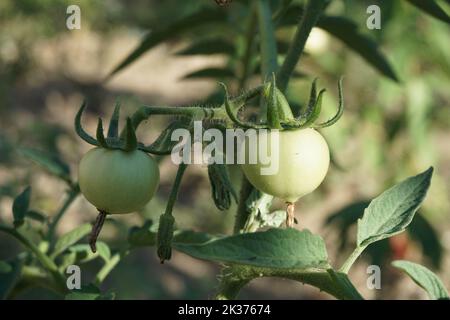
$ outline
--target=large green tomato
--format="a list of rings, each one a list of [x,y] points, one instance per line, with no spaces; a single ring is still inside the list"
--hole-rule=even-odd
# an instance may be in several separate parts
[[[269,136],[275,133],[268,131],[264,131],[258,132],[258,142],[262,139],[267,139],[268,143],[262,145],[258,143],[258,148],[263,148],[255,154],[253,148],[249,143],[245,143],[242,148],[246,156],[246,162],[241,166],[244,173],[248,180],[258,189],[266,193],[283,199],[287,202],[293,203],[303,196],[311,192],[319,186],[325,177],[329,167],[330,156],[328,146],[325,140],[320,133],[312,128],[305,129],[278,131],[279,138],[278,143],[278,148],[274,148]],[[270,156],[272,161],[278,157],[278,169],[272,174],[266,175],[262,174],[261,169],[268,166],[260,158],[261,154]],[[249,163],[249,155],[254,154],[257,160],[255,164]]]
[[[79,166],[79,184],[81,191],[90,203],[100,210],[110,214],[118,214],[136,211],[144,207],[153,196],[159,184],[159,172],[158,165],[152,157],[145,153],[138,150],[127,152],[120,150],[113,150],[101,148],[94,148],[87,153],[82,159]]]

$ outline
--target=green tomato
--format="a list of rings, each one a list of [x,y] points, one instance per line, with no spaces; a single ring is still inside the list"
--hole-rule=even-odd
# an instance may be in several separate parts
[[[246,155],[246,162],[241,167],[245,175],[252,185],[258,189],[266,193],[280,198],[290,203],[293,203],[303,196],[315,190],[321,183],[324,179],[328,170],[330,158],[328,146],[325,140],[320,133],[313,129],[309,128],[305,129],[278,131],[279,137],[278,144],[278,148],[274,148],[269,137],[274,133],[270,131],[264,131],[258,132],[258,142],[262,139],[267,139],[267,144],[258,144],[259,151],[254,150],[249,143],[244,143],[242,152]],[[278,158],[278,169],[271,174],[266,175],[262,173],[261,169],[269,166],[265,163],[259,155],[268,155],[273,160]],[[249,156],[253,154],[256,160],[255,164],[249,163]]]
[[[79,166],[79,185],[81,191],[88,201],[94,205],[97,209],[112,214],[117,214],[133,212],[143,208],[153,196],[159,184],[159,172],[158,165],[152,157],[142,151],[136,150],[129,152],[99,148],[93,148],[82,159]]]

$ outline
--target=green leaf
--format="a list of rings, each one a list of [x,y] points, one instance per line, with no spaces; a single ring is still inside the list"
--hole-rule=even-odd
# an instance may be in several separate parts
[[[100,242],[100,241],[96,243],[97,249],[97,251],[102,259],[105,261],[108,261],[111,257],[111,252],[109,246],[104,242]]]
[[[27,213],[29,206],[31,194],[31,186],[27,186],[24,191],[15,198],[13,204],[12,209],[14,220],[14,225],[16,228],[21,226],[24,222],[25,217]]]
[[[399,233],[403,232],[413,219],[415,213],[423,200],[430,185],[433,169],[431,166],[429,169],[422,173],[407,179],[382,193],[381,195],[374,199],[366,209],[362,218],[358,220],[357,246],[364,247],[372,243],[392,236]]]
[[[219,54],[223,54],[232,55],[235,50],[234,45],[228,41],[223,39],[217,39],[214,38],[210,39],[206,39],[195,42],[189,45],[188,47],[176,52],[176,55],[204,55]]]
[[[85,236],[91,232],[91,225],[87,223],[82,225],[75,229],[69,232],[64,235],[56,242],[52,257],[56,257],[57,256],[63,252],[71,246],[80,240]]]
[[[429,258],[434,267],[439,268],[442,260],[443,252],[443,248],[436,231],[423,215],[418,211],[408,228],[407,231],[411,238],[418,242],[422,250],[422,254]],[[368,207],[371,201],[361,200],[344,207],[328,217],[325,223],[326,226],[333,226],[337,228],[339,233],[337,246],[339,251],[345,250],[347,245],[351,228],[364,213],[364,209]],[[391,256],[391,249],[388,241],[385,242],[382,240],[371,246],[364,252],[371,257],[370,264],[375,264],[380,265]]]
[[[198,27],[204,26],[211,23],[215,24],[226,21],[227,17],[223,11],[215,9],[203,9],[179,20],[169,25],[169,26],[151,31],[131,53],[115,68],[113,70],[108,77],[109,78],[136,60],[142,55],[159,44],[176,36],[179,36],[184,33]]]
[[[410,3],[423,11],[428,14],[442,21],[450,24],[450,16],[433,0],[406,0]]]
[[[213,79],[231,78],[235,77],[234,71],[226,67],[220,68],[210,67],[212,68],[206,68],[195,71],[188,74],[184,75],[182,79],[196,79],[215,78]]]
[[[69,183],[71,183],[70,172],[69,166],[64,162],[56,155],[50,154],[37,150],[29,148],[21,147],[18,150],[22,155],[28,158],[34,162],[42,166],[50,173],[60,178]]]
[[[430,298],[434,300],[441,299],[449,299],[449,295],[447,290],[439,278],[431,271],[425,267],[415,263],[407,261],[401,260],[397,260],[392,263],[393,266],[400,269],[409,275],[409,276],[413,281],[427,292]]]
[[[362,300],[364,299],[354,286],[348,277],[347,274],[341,272],[337,272],[331,268],[327,270],[327,271],[330,276],[334,281],[334,282],[338,284],[340,290],[344,291],[347,296],[354,300]]]
[[[10,262],[0,261],[0,300],[7,299],[9,294],[19,280],[21,275],[22,265],[23,264],[22,260],[16,259]]]
[[[81,244],[76,244],[70,247],[68,252],[67,255],[71,255],[74,254],[76,255],[72,258],[75,259],[73,263],[85,263],[90,261],[93,260],[99,256],[98,251],[95,253],[92,252],[91,248],[88,244],[84,244],[80,243]],[[68,260],[72,257],[67,257]],[[65,257],[66,254],[62,256]]]
[[[114,300],[115,298],[115,294],[111,292],[102,294],[98,288],[92,284],[88,284],[90,285],[84,286],[80,289],[79,290],[75,289],[70,293],[65,296],[65,300]]]
[[[199,259],[269,268],[296,268],[300,269],[315,268],[328,268],[327,254],[324,242],[320,236],[314,235],[308,230],[301,231],[291,228],[287,229],[270,229],[264,232],[246,233],[220,238],[216,240],[212,240],[202,244],[188,244],[174,243],[174,248],[191,256]]]
[[[357,24],[353,21],[343,17],[327,16],[323,16],[318,22],[317,26],[333,35],[344,43],[348,47],[356,52],[370,64],[385,76],[397,82],[398,82],[398,78],[387,59],[378,48],[378,44],[373,40],[367,36],[359,32]]]

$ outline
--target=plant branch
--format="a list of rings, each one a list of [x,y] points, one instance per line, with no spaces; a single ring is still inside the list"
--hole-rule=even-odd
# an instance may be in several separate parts
[[[120,261],[122,258],[128,254],[128,251],[121,253],[117,253],[110,258],[104,265],[97,274],[95,279],[95,283],[98,287],[105,279],[116,266]]]
[[[324,291],[338,299],[347,300],[353,300],[362,299],[359,293],[354,288],[350,289],[344,286],[342,282],[336,277],[336,273],[318,269],[304,270],[280,269],[264,268],[245,266],[233,266],[228,269],[224,269],[224,273],[222,279],[218,294],[216,295],[216,299],[235,299],[242,287],[253,279],[265,277],[275,277],[293,280],[316,287],[322,291]]]
[[[341,272],[347,274],[354,263],[364,250],[365,250],[366,246],[357,246],[350,256],[347,259],[344,263],[339,270]]]
[[[274,28],[272,22],[272,18],[269,0],[257,0],[258,17],[260,37],[261,63],[262,79],[264,83],[266,77],[269,77],[272,73],[276,72],[278,68],[277,56],[277,45],[275,37]]]
[[[294,38],[289,48],[285,59],[277,75],[277,81],[278,87],[282,92],[286,91],[289,80],[300,58],[311,30],[316,24],[319,18],[329,2],[329,0],[309,0],[302,17],[298,24]]]

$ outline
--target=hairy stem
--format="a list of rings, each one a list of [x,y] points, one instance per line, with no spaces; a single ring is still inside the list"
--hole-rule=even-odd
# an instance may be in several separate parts
[[[323,11],[329,2],[329,0],[309,0],[302,17],[298,24],[294,38],[289,48],[285,59],[277,75],[277,81],[278,87],[282,92],[286,91],[289,80],[300,58],[311,30],[316,24]]]

